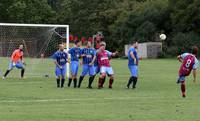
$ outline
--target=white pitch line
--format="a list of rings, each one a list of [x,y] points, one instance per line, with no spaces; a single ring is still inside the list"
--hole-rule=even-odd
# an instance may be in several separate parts
[[[89,101],[102,100],[100,99],[105,100],[128,100],[135,99],[139,99],[143,98],[144,100],[144,98],[149,99],[158,99],[158,97],[122,97],[118,98],[84,98],[68,99],[44,99],[28,100],[1,100],[0,103],[33,103],[48,102],[57,102],[72,101]],[[159,97],[159,99],[163,99],[162,98],[164,99],[164,97]]]

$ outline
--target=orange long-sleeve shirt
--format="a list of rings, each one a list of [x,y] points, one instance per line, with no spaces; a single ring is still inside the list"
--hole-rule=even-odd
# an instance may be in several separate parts
[[[17,62],[23,59],[23,51],[22,51],[19,49],[15,50],[12,54],[11,59],[13,62]]]

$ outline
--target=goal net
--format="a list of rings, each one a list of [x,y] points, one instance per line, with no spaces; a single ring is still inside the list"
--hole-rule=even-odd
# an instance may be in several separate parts
[[[56,25],[34,24],[16,24],[0,23],[0,59],[2,63],[0,63],[1,74],[3,74],[8,67],[8,65],[10,61],[10,57],[15,49],[18,49],[19,45],[24,45],[24,55],[26,63],[26,68],[25,77],[40,77],[44,76],[45,77],[54,76],[54,64],[51,57],[58,49],[58,45],[62,43],[66,45],[66,50],[70,49],[69,48],[69,26],[67,25]],[[12,71],[9,77],[20,77],[20,71]],[[67,75],[69,76],[69,71]]]

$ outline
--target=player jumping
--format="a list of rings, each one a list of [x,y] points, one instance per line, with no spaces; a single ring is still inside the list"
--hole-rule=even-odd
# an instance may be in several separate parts
[[[68,86],[69,88],[73,79],[74,84],[74,88],[78,87],[77,86],[77,77],[79,65],[79,58],[81,54],[80,43],[79,41],[75,41],[75,46],[68,51],[70,52],[68,52],[71,56],[71,61],[70,65],[71,73],[71,77],[69,79]]]
[[[9,68],[6,72],[3,77],[4,80],[6,77],[13,68],[15,67],[19,69],[21,69],[21,78],[25,77],[24,76],[25,68],[24,64],[25,64],[23,56],[23,45],[20,45],[18,50],[17,48],[12,54],[11,59],[9,64]]]
[[[137,51],[138,46],[138,42],[133,42],[132,47],[131,46],[128,52],[128,67],[131,73],[131,76],[129,80],[126,88],[129,88],[131,84],[133,84],[132,87],[133,89],[136,88],[137,81],[138,79],[138,64],[139,60],[138,55],[136,49]]]
[[[182,64],[179,70],[179,78],[177,82],[177,83],[181,83],[181,87],[182,97],[186,97],[186,92],[185,81],[185,77],[190,75],[190,74],[193,69],[193,74],[194,80],[193,80],[195,83],[196,79],[196,71],[198,67],[198,63],[199,63],[196,57],[198,53],[198,49],[197,47],[193,47],[192,49],[192,53],[185,53],[181,55],[180,55],[177,57],[178,59]]]
[[[65,79],[66,73],[66,69],[67,69],[66,65],[68,56],[66,52],[64,52],[64,45],[62,44],[59,45],[59,50],[53,54],[54,64],[55,62],[56,67],[55,71],[57,84],[58,89],[59,87],[63,88],[64,86]]]
[[[105,50],[106,46],[106,43],[105,42],[101,42],[100,46],[101,46],[97,54],[98,61],[100,68],[100,72],[101,74],[99,78],[98,87],[99,89],[103,88],[103,81],[106,76],[107,73],[110,78],[109,83],[109,87],[111,90],[112,86],[112,85],[114,81],[114,73],[112,67],[110,66],[110,62],[109,57],[114,56],[116,56],[117,52],[113,53],[109,52],[110,51]]]

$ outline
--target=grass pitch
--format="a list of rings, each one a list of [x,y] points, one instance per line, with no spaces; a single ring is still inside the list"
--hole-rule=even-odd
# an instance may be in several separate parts
[[[130,75],[127,66],[127,60],[112,60],[112,65],[115,72],[115,80],[112,91],[107,88],[108,80],[106,81],[104,89],[98,90],[97,88],[97,77],[93,84],[94,90],[86,89],[88,78],[85,78],[81,89],[66,88],[57,90],[54,75],[54,63],[49,59],[43,61],[39,59],[27,59],[26,75],[26,79],[19,79],[20,71],[16,69],[10,74],[6,80],[0,80],[0,120],[3,121],[200,121],[200,108],[199,104],[200,98],[200,83],[197,77],[197,83],[194,84],[191,77],[187,79],[187,96],[184,100],[180,95],[179,85],[176,84],[178,68],[179,68],[180,64],[177,60],[173,59],[154,60],[142,60],[140,64],[140,74],[137,89],[125,89],[127,81]],[[8,62],[8,58],[0,58],[1,62],[1,70],[4,73],[7,68]],[[49,78],[44,77],[48,73]]]

